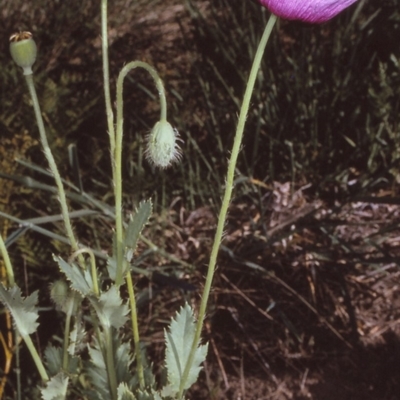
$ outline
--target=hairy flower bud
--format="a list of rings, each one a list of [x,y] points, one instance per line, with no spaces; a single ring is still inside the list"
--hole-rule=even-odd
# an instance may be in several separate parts
[[[58,307],[62,308],[66,301],[67,297],[69,293],[69,289],[67,283],[63,280],[58,280],[54,282],[53,282],[50,287],[50,293],[51,299],[55,302]]]
[[[291,20],[299,20],[311,23],[321,23],[329,20],[358,0],[258,0],[262,5],[267,8],[273,13],[279,17]]]
[[[37,50],[36,44],[34,41],[30,32],[19,32],[11,35],[10,40],[10,52],[13,59],[15,63],[19,66],[23,68],[24,75],[28,75],[32,74],[32,66],[36,60]]]
[[[178,161],[181,157],[180,149],[177,143],[179,139],[177,130],[173,128],[165,119],[157,122],[150,133],[147,137],[147,143],[146,156],[149,161],[156,166],[163,168],[170,166],[173,162]]]

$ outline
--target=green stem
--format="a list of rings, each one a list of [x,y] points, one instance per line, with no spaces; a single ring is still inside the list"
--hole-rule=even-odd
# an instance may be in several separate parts
[[[77,304],[80,298],[80,296],[77,292],[73,291],[69,293],[67,299],[66,298],[68,308],[66,310],[66,316],[64,332],[63,352],[63,356],[62,367],[64,371],[68,371],[69,361],[69,355],[68,350],[71,344],[73,347],[72,354],[74,354],[75,348],[76,343],[70,343],[70,338],[71,322],[74,315],[76,314]]]
[[[56,183],[61,209],[63,219],[66,230],[67,236],[74,251],[78,251],[79,247],[78,243],[75,238],[72,227],[66,200],[66,196],[61,178],[59,173],[53,156],[46,137],[45,129],[35,88],[32,75],[25,75],[29,90],[32,100],[35,114],[39,130],[41,143],[47,160],[51,171]],[[84,265],[84,259],[80,257],[79,261],[83,267]]]
[[[138,67],[143,68],[150,73],[154,80],[159,93],[161,110],[160,113],[160,120],[166,119],[167,113],[165,91],[162,82],[155,69],[145,62],[137,61],[133,61],[124,66],[119,75],[117,80],[116,99],[117,116],[116,121],[115,154],[115,171],[114,180],[115,202],[116,234],[117,257],[116,284],[121,286],[124,274],[123,245],[123,229],[122,206],[122,168],[121,164],[122,154],[123,124],[123,83],[126,76],[131,70]]]
[[[21,376],[20,359],[20,337],[19,333],[17,329],[14,329],[15,345],[15,369],[14,367],[16,377],[17,385],[17,400],[21,400],[22,394]]]
[[[69,338],[70,332],[72,314],[74,307],[74,301],[69,300],[69,307],[67,311],[66,312],[66,316],[64,332],[63,351],[62,367],[64,371],[68,371],[69,357],[68,352],[69,342],[70,336]]]
[[[238,156],[241,146],[244,128],[254,87],[264,52],[267,43],[274,25],[277,19],[272,13],[265,29],[257,50],[253,63],[244,96],[233,145],[228,167],[225,190],[221,208],[209,263],[207,275],[199,312],[195,335],[190,353],[182,376],[178,398],[182,398],[184,387],[194,359],[195,353],[199,343],[207,304],[212,284],[218,254],[222,238],[228,210],[232,195],[235,170]]]
[[[103,82],[105,101],[107,121],[108,127],[108,131],[110,142],[111,160],[112,164],[113,174],[114,175],[115,162],[114,158],[115,146],[115,138],[114,117],[112,109],[110,90],[109,69],[108,46],[107,16],[107,0],[101,0],[101,26],[102,48],[103,72]]]
[[[9,287],[13,287],[15,284],[14,274],[13,269],[10,258],[9,259],[9,254],[5,245],[2,235],[0,233],[0,253],[2,254],[4,262],[6,269],[9,286]]]
[[[48,376],[43,364],[37,351],[29,335],[27,335],[22,337],[28,348],[36,365],[37,368],[42,380],[44,381],[48,381],[49,380],[49,376]]]
[[[106,353],[106,363],[109,383],[111,395],[112,400],[117,400],[117,382],[115,365],[114,358],[114,352],[112,338],[112,327],[108,327],[110,328],[104,330],[106,338],[106,345],[105,349]]]
[[[131,275],[130,271],[126,276],[128,290],[129,294],[131,314],[132,326],[134,344],[137,368],[139,379],[140,388],[144,390],[145,384],[142,357],[140,346],[140,340],[138,327],[137,312],[136,302],[133,288],[133,284]]]

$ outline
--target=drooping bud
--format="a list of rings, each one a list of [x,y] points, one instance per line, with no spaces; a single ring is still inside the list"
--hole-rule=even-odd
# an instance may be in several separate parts
[[[150,133],[147,137],[147,143],[146,156],[149,161],[156,166],[162,168],[166,168],[176,161],[179,161],[181,157],[180,149],[177,143],[179,139],[177,130],[173,128],[165,119],[157,122]]]
[[[13,34],[10,38],[10,52],[13,59],[15,63],[19,66],[23,68],[24,75],[32,75],[32,66],[36,60],[37,50],[36,44],[32,37],[32,33],[26,31]]]

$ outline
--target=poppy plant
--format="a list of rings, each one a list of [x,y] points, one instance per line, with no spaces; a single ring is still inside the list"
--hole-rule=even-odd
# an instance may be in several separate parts
[[[274,14],[282,18],[292,20],[299,20],[311,23],[321,23],[327,21],[335,16],[343,10],[357,1],[358,0],[259,0],[260,3]]]

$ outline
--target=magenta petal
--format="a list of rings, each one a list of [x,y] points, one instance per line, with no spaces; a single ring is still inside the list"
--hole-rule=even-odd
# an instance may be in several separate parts
[[[261,4],[267,8],[276,15],[282,18],[293,20],[299,20],[311,23],[319,23],[324,22],[332,18],[358,0],[259,0]]]

